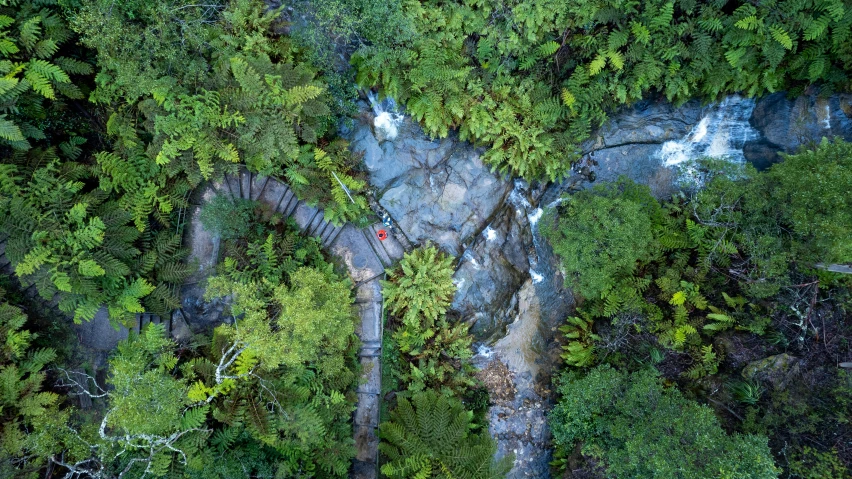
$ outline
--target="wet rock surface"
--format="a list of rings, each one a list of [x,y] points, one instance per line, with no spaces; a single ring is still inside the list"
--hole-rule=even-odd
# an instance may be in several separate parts
[[[467,242],[483,227],[502,204],[511,188],[511,183],[495,174],[481,161],[479,151],[468,144],[450,137],[434,141],[425,135],[418,125],[405,118],[392,127],[393,135],[387,135],[388,127],[379,127],[368,121],[360,121],[350,133],[352,151],[363,155],[363,163],[369,175],[371,185],[375,186],[377,201],[394,219],[409,240],[415,243],[431,241],[455,256],[461,255]],[[364,113],[371,118],[378,118],[370,113]]]
[[[755,100],[732,95],[708,106],[692,100],[677,108],[665,101],[645,100],[617,113],[582,146],[583,159],[575,170],[586,164],[586,173],[592,172],[596,181],[607,181],[625,175],[637,182],[647,184],[656,196],[663,198],[677,190],[681,178],[680,162],[705,156],[724,157],[737,162],[749,162],[759,169],[765,169],[781,159],[778,153],[794,153],[800,146],[820,141],[822,137],[841,137],[852,141],[852,94],[840,94],[825,98],[810,93],[791,100],[781,91]],[[549,187],[543,201],[549,204],[564,192],[586,187],[591,183],[576,175]]]
[[[780,160],[778,152],[794,153],[800,145],[819,140],[823,137],[831,138],[837,136],[852,140],[852,94],[840,94],[825,98],[814,95],[805,95],[792,99],[787,98],[786,93],[780,92],[769,95],[757,100],[751,123],[762,134],[759,139],[747,145],[746,157],[759,168],[765,167]]]
[[[498,456],[515,454],[515,464],[508,478],[549,478],[549,463],[552,458],[549,448],[550,434],[547,425],[547,413],[552,405],[553,398],[550,389],[551,378],[560,350],[559,343],[554,340],[556,326],[547,322],[548,314],[542,314],[544,308],[532,280],[527,280],[518,294],[518,312],[514,321],[508,326],[506,335],[495,343],[492,350],[479,354],[476,359],[480,366],[488,360],[480,375],[490,394],[493,404],[488,413],[491,434],[497,439]]]
[[[472,326],[471,330],[478,341],[491,342],[504,335],[505,325],[512,320],[516,312],[516,293],[521,285],[529,276],[529,253],[532,247],[532,238],[525,210],[516,207],[510,203],[502,208],[491,223],[486,226],[465,252],[454,275],[454,279],[457,289],[452,306]]]
[[[625,175],[650,187],[656,196],[664,198],[681,187],[686,161],[703,156],[724,157],[764,168],[779,160],[779,152],[794,152],[800,145],[837,135],[852,140],[852,95],[837,95],[823,100],[812,94],[789,101],[782,92],[755,101],[733,95],[709,106],[693,100],[679,107],[657,100],[642,101],[616,114],[582,146],[583,158],[574,168],[574,175],[565,181],[532,191],[524,182],[510,182],[490,174],[473,148],[452,138],[433,141],[407,119],[400,122],[393,140],[383,133],[377,135],[370,119],[358,123],[351,133],[353,151],[360,152],[379,201],[407,237],[414,242],[432,241],[460,259],[454,278],[458,288],[452,308],[471,325],[479,350],[475,360],[494,403],[489,413],[491,433],[497,438],[499,454],[515,453],[516,462],[510,477],[550,477],[546,413],[549,409],[551,374],[560,353],[556,328],[573,309],[573,296],[564,288],[556,257],[538,233],[536,224],[544,208],[555,205],[562,194]]]

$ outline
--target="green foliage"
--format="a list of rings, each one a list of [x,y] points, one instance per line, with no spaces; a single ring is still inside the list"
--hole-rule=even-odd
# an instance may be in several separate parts
[[[832,142],[824,139],[820,144],[794,155],[787,155],[782,162],[773,166],[767,175],[769,193],[778,210],[779,220],[786,225],[790,225],[794,233],[795,253],[800,259],[826,263],[847,261],[852,255],[852,240],[848,234],[852,227],[852,207],[848,193],[852,187],[852,144],[837,138]]]
[[[187,464],[188,460],[196,455],[209,432],[206,426],[209,405],[192,405],[186,395],[187,380],[177,368],[179,359],[175,353],[176,344],[166,337],[162,324],[151,324],[138,335],[134,334],[119,344],[109,361],[110,371],[107,388],[101,387],[93,377],[60,370],[68,381],[73,393],[89,395],[94,399],[103,398],[106,402],[104,411],[93,416],[82,416],[70,421],[66,415],[64,424],[53,424],[52,435],[54,446],[47,453],[57,470],[69,475],[88,476],[99,474],[105,477],[165,477],[169,471]]]
[[[661,214],[659,205],[646,186],[638,185],[625,178],[620,178],[617,183],[598,184],[592,189],[579,192],[553,210],[547,212],[542,231],[552,244],[566,274],[566,284],[574,287],[578,293],[589,299],[604,297],[615,287],[617,278],[632,274],[639,260],[647,261],[651,252],[653,232]]]
[[[14,266],[16,274],[23,285],[35,284],[42,298],[49,300],[59,293],[59,309],[74,316],[75,321],[90,320],[102,305],[106,305],[113,322],[131,322],[137,313],[149,310],[164,315],[177,305],[177,300],[169,285],[179,283],[191,272],[190,268],[177,264],[186,254],[180,247],[180,237],[165,230],[151,229],[142,234],[132,225],[133,215],[111,200],[103,189],[91,188],[92,169],[72,161],[61,162],[56,149],[37,149],[14,155],[7,167],[9,181],[0,186],[4,197],[0,201],[0,224],[10,234],[6,254]]]
[[[448,396],[463,396],[478,384],[472,375],[475,371],[469,360],[473,355],[471,347],[473,339],[469,332],[469,325],[462,323],[452,323],[442,315],[433,327],[427,329],[422,326],[399,328],[392,331],[392,340],[389,346],[397,350],[400,358],[391,365],[393,377],[407,388],[405,394],[431,388]]]
[[[848,371],[838,368],[833,364],[820,364],[802,370],[795,380],[782,387],[766,387],[758,404],[746,408],[742,429],[747,433],[768,435],[774,448],[778,450],[779,463],[785,465],[790,478],[838,478],[848,476],[848,466],[844,465],[843,456],[839,456],[830,439],[842,434],[848,423],[847,419],[852,413],[852,376]]]
[[[345,477],[354,455],[354,445],[351,422],[354,398],[351,388],[355,385],[354,362],[354,348],[344,351],[334,351],[346,362],[347,369],[334,372],[317,370],[311,362],[273,369],[265,369],[256,367],[264,358],[245,349],[236,357],[230,354],[230,345],[234,344],[226,332],[217,329],[210,350],[211,356],[193,360],[192,367],[196,380],[189,392],[189,397],[210,402],[217,427],[209,443],[211,456],[191,467],[193,474],[212,474],[221,467],[216,459],[220,454],[238,455],[254,447],[263,447],[264,464],[273,465],[279,476],[292,477],[301,474],[307,477]],[[195,396],[205,390],[216,392],[211,396]],[[233,359],[232,366],[224,366]]]
[[[153,436],[168,436],[179,429],[198,429],[201,424],[193,420],[191,424],[181,424],[185,414],[193,414],[186,394],[187,380],[173,377],[172,372],[178,361],[174,353],[175,345],[165,334],[161,325],[152,325],[144,330],[139,336],[120,343],[109,363],[111,375],[108,383],[114,388],[110,395],[110,411],[104,422],[118,436],[148,435]]]
[[[668,478],[691,477],[724,478],[728,477],[776,479],[779,471],[774,465],[765,437],[750,435],[727,435],[711,410],[683,397],[677,390],[664,388],[656,375],[646,370],[630,374],[616,371],[605,365],[592,370],[583,378],[567,373],[559,384],[560,400],[549,416],[556,446],[569,450],[577,443],[581,444],[583,454],[602,462],[608,478]]]
[[[563,358],[571,366],[590,366],[596,361],[594,350],[605,341],[591,329],[594,321],[604,320],[615,323],[619,314],[639,315],[645,322],[630,334],[653,333],[656,341],[666,348],[691,354],[694,364],[682,374],[692,380],[716,373],[725,353],[707,342],[714,335],[725,330],[748,331],[761,336],[767,332],[771,322],[786,306],[768,299],[795,281],[804,284],[813,264],[846,248],[849,236],[818,224],[844,225],[847,221],[844,191],[847,176],[839,165],[849,157],[849,144],[840,141],[821,143],[816,150],[789,156],[790,164],[782,163],[761,174],[748,167],[732,170],[709,161],[697,164],[706,186],[689,197],[679,195],[660,206],[650,195],[623,180],[575,194],[557,208],[548,212],[542,230],[553,244],[570,284],[587,300],[581,306],[581,319],[572,319],[562,329],[568,340]],[[830,178],[821,172],[833,171]],[[797,203],[796,196],[808,206]],[[809,180],[797,182],[799,176]]]
[[[45,464],[45,457],[39,454],[39,442],[50,440],[41,424],[51,416],[61,415],[57,409],[59,402],[59,394],[41,390],[46,376],[45,366],[53,361],[57,354],[51,349],[34,349],[30,344],[38,336],[23,328],[27,320],[26,314],[16,307],[3,300],[0,305],[0,379],[0,418],[2,422],[0,429],[0,475],[7,477],[18,477],[33,478],[38,476],[37,470]],[[0,301],[4,299],[4,291],[0,288]]]
[[[47,160],[46,164],[34,171],[29,182],[18,175],[4,190],[4,199],[0,201],[0,214],[5,230],[11,232],[6,253],[15,267],[16,274],[24,284],[36,284],[42,297],[50,301],[56,293],[61,293],[60,309],[73,314],[76,321],[90,320],[103,303],[110,307],[110,316],[116,320],[125,320],[144,310],[139,300],[155,289],[145,278],[131,276],[131,267],[139,252],[132,244],[139,238],[139,232],[126,226],[131,217],[114,203],[105,201],[106,197],[100,190],[85,192],[85,181],[89,175],[85,168],[71,162],[60,164],[53,150],[32,153],[27,159]]]
[[[31,140],[44,140],[47,136],[42,124],[47,117],[45,100],[53,100],[49,108],[61,108],[64,99],[82,99],[83,94],[80,88],[72,82],[70,75],[89,75],[93,71],[90,65],[77,59],[60,55],[60,48],[71,40],[72,34],[55,2],[45,2],[30,0],[8,0],[0,3],[0,93],[0,146],[9,146],[17,150],[28,150],[32,145]]]
[[[394,377],[405,385],[408,392],[415,392],[430,388],[441,390],[445,395],[463,394],[475,384],[470,363],[472,338],[469,333],[469,325],[452,321],[445,316],[456,289],[453,281],[453,259],[431,245],[407,253],[394,270],[388,270],[389,279],[381,282],[388,312],[396,318],[392,334],[393,348],[400,353],[399,365],[393,371]]]
[[[199,218],[205,228],[217,234],[223,239],[236,239],[247,236],[253,216],[253,212],[257,203],[244,199],[232,199],[223,195],[218,195],[203,204]]]
[[[355,359],[358,344],[354,334],[356,316],[353,311],[350,283],[334,274],[331,265],[324,261],[315,239],[301,237],[293,225],[280,225],[274,216],[270,224],[249,233],[248,237],[226,243],[228,255],[218,275],[209,279],[206,297],[230,297],[230,311],[236,324],[217,327],[209,356],[192,363],[196,379],[187,395],[194,401],[212,403],[214,417],[229,428],[213,439],[221,446],[242,434],[272,450],[277,474],[289,477],[302,473],[308,477],[346,477],[354,453],[351,417],[355,396],[352,390],[357,381]]]
[[[80,425],[64,416],[65,424],[53,424],[53,439],[48,453],[58,469],[68,474],[134,477],[230,478],[247,473],[270,477],[345,477],[355,452],[351,419],[354,401],[356,345],[350,344],[343,350],[325,350],[328,361],[305,360],[276,368],[266,355],[234,340],[232,329],[217,328],[211,343],[199,349],[180,348],[166,336],[162,325],[151,325],[119,345],[109,362],[109,389],[102,388],[89,376],[85,383],[68,377],[77,394],[90,394],[105,401],[105,413],[79,416]],[[329,368],[331,362],[339,363],[341,367]]]
[[[287,37],[271,35],[271,25],[281,11],[269,10],[250,0],[236,0],[225,5],[187,5],[174,9],[168,1],[134,3],[114,10],[112,2],[96,0],[87,3],[74,15],[73,26],[81,35],[83,43],[97,51],[100,70],[91,100],[116,107],[107,129],[117,142],[113,157],[136,164],[134,186],[118,193],[135,196],[130,203],[148,205],[140,214],[169,214],[175,199],[202,182],[233,170],[236,163],[244,163],[253,173],[284,176],[301,198],[324,204],[327,218],[337,222],[357,218],[366,212],[366,200],[358,195],[366,185],[352,174],[353,161],[344,142],[326,140],[329,110],[325,83],[306,59],[305,51],[293,45]],[[141,189],[147,196],[138,198]]]
[[[331,273],[303,267],[296,270],[290,277],[290,285],[273,283],[264,278],[259,281],[243,282],[233,279],[234,274],[211,277],[208,282],[206,297],[210,298],[234,295],[230,308],[232,316],[237,319],[236,326],[222,326],[222,333],[261,359],[260,364],[265,369],[274,369],[280,366],[293,367],[308,361],[322,374],[333,375],[345,366],[340,357],[341,352],[347,349],[354,335],[354,316],[351,306],[350,285]]]
[[[380,451],[389,459],[381,467],[381,473],[390,478],[416,478],[420,479],[456,477],[463,478],[503,478],[511,467],[512,457],[507,457],[494,464],[493,456],[496,451],[496,444],[486,431],[474,433],[471,421],[473,413],[465,410],[460,401],[428,390],[414,395],[411,400],[400,399],[396,408],[391,411],[391,420],[381,424],[379,428],[381,438]]]
[[[750,405],[754,405],[758,403],[765,389],[757,381],[751,380],[739,380],[734,382],[729,386],[734,397],[739,402]]]
[[[360,85],[381,87],[383,93],[404,102],[409,112],[433,135],[446,136],[451,128],[457,128],[461,137],[490,147],[483,157],[496,168],[529,178],[556,178],[566,175],[579,146],[612,110],[657,92],[678,105],[694,96],[714,100],[724,93],[743,92],[749,96],[784,90],[799,92],[814,82],[825,92],[849,90],[852,11],[842,0],[791,1],[735,5],[718,2],[673,2],[658,0],[636,4],[608,0],[600,2],[555,0],[502,2],[457,0],[437,3],[406,3],[394,23],[399,36],[371,36],[371,43],[363,43],[352,59]],[[332,11],[344,11],[350,2],[339,0]]]
[[[455,291],[455,286],[452,281],[453,269],[453,258],[440,252],[436,247],[430,245],[405,254],[396,269],[388,272],[390,280],[382,281],[383,293],[390,313],[399,316],[405,325],[417,326],[422,322],[428,327],[446,313]]]
[[[593,332],[594,321],[586,317],[579,317],[573,316],[566,319],[567,324],[563,325],[559,329],[569,341],[567,345],[562,346],[564,352],[561,356],[565,363],[571,366],[580,367],[592,366],[596,358],[594,342],[601,338]]]
[[[806,445],[802,451],[791,458],[789,465],[791,477],[806,479],[840,479],[848,475],[848,470],[837,457],[837,450],[832,450],[829,452],[820,452]]]

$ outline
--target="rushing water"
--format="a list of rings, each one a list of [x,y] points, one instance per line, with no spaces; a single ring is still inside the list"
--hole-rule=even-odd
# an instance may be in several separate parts
[[[530,278],[517,293],[517,317],[507,326],[506,334],[491,345],[483,344],[477,345],[474,363],[481,368],[496,359],[508,367],[516,393],[512,401],[495,404],[489,411],[490,432],[497,438],[499,456],[511,453],[515,455],[515,465],[508,478],[549,478],[549,438],[546,417],[552,395],[549,391],[551,373],[560,348],[554,341],[557,326],[568,313],[572,304],[570,296],[562,287],[562,279],[558,272],[552,250],[540,235],[539,226],[544,210],[530,201],[527,184],[518,179],[507,201],[519,221],[525,219],[532,237],[532,247],[528,257]],[[483,233],[485,241],[489,240],[490,226]]]
[[[404,115],[398,111],[398,107],[393,99],[388,97],[379,102],[377,95],[371,91],[368,91],[367,96],[374,114],[374,126],[377,132],[381,132],[385,140],[392,140],[396,138],[399,132],[399,128],[403,121]]]
[[[682,139],[665,142],[658,153],[664,165],[671,166],[680,165],[690,160],[703,157],[724,158],[737,163],[745,163],[743,148],[746,143],[759,137],[759,133],[750,125],[749,120],[756,104],[753,99],[733,95],[727,97],[702,118],[698,124]]]

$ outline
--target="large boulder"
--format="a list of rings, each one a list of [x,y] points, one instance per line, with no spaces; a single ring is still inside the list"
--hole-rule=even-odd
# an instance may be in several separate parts
[[[647,184],[655,195],[662,198],[668,196],[678,188],[683,172],[680,167],[688,160],[703,157],[724,157],[737,162],[749,162],[759,169],[763,169],[780,160],[779,152],[792,153],[800,146],[827,137],[841,137],[852,141],[852,94],[840,94],[825,98],[810,93],[790,100],[784,93],[775,93],[755,100],[732,95],[707,106],[692,100],[679,107],[658,99],[643,100],[613,115],[581,148],[586,173],[593,172],[592,179],[606,182],[624,174],[637,182]],[[544,201],[553,201],[563,192],[589,185],[575,177],[551,186]]]
[[[841,137],[852,141],[852,94],[841,94],[828,97],[820,97],[814,94],[803,95],[791,100],[782,92],[764,96],[756,102],[751,122],[760,134],[760,138],[749,144],[746,153],[747,158],[759,168],[767,166],[779,161],[778,152],[794,153],[800,145],[819,140],[823,137]]]
[[[418,125],[409,119],[397,116],[393,119],[399,122],[389,129],[387,122],[360,121],[350,133],[352,151],[363,155],[363,162],[379,203],[395,221],[409,240],[416,243],[433,242],[450,254],[459,256],[473,236],[480,232],[502,204],[511,188],[510,182],[494,173],[482,162],[479,150],[452,136],[439,140],[433,140],[426,136]],[[363,117],[375,119],[379,117],[365,110]]]
[[[785,353],[768,357],[749,363],[742,371],[742,376],[747,379],[763,381],[772,385],[777,389],[783,390],[792,378],[800,372],[801,360]]]
[[[596,181],[611,181],[624,174],[637,182],[649,185],[656,196],[662,197],[671,193],[677,176],[675,169],[666,167],[660,153],[666,142],[677,142],[688,137],[691,131],[708,112],[709,107],[702,107],[697,101],[691,101],[678,108],[667,102],[656,100],[641,101],[611,117],[609,121],[588,141],[581,146],[588,162],[597,164],[593,167]],[[576,179],[569,178],[566,182],[571,185]]]
[[[472,324],[472,331],[477,340],[489,342],[502,336],[506,325],[514,318],[516,305],[514,299],[515,293],[529,276],[529,251],[532,247],[532,238],[525,210],[508,203],[472,242],[460,260],[454,279],[457,289],[452,307],[468,322]]]

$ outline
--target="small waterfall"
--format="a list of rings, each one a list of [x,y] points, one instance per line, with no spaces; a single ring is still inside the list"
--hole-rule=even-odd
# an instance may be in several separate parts
[[[543,214],[542,208],[533,208],[523,192],[526,188],[526,184],[521,180],[515,180],[515,186],[508,198],[509,203],[515,206],[515,210],[518,215],[525,213],[529,223],[535,251],[535,255],[530,255],[528,259],[530,266],[529,272],[534,285],[540,283],[546,278],[542,274],[536,270],[538,263],[538,259],[542,249],[540,243],[538,229],[537,225]]]
[[[382,135],[385,140],[392,140],[396,138],[399,132],[399,128],[403,121],[404,115],[398,112],[398,108],[394,100],[388,97],[379,102],[377,95],[373,91],[368,91],[367,96],[374,114],[374,128]]]
[[[824,107],[824,111],[825,115],[822,121],[823,127],[825,129],[831,130],[831,112],[830,105],[827,101]]]
[[[698,123],[683,139],[665,142],[658,153],[665,166],[676,166],[688,161],[702,157],[725,158],[732,162],[741,163],[745,162],[743,151],[745,143],[759,137],[759,133],[750,125],[749,120],[752,115],[755,105],[754,100],[736,95],[727,97]]]
[[[555,340],[556,329],[570,311],[572,299],[562,287],[562,280],[552,250],[540,233],[539,226],[545,210],[530,200],[528,184],[518,179],[506,201],[519,221],[527,220],[532,244],[528,256],[530,278],[517,293],[517,317],[507,327],[506,334],[492,345],[477,345],[474,361],[481,366],[487,364],[495,358],[506,365],[511,373],[511,383],[515,392],[511,399],[499,401],[489,410],[489,431],[497,437],[498,454],[515,453],[515,465],[507,478],[550,477],[548,464],[551,458],[548,440],[547,412],[550,408],[550,397],[539,392],[548,388],[561,349]]]

